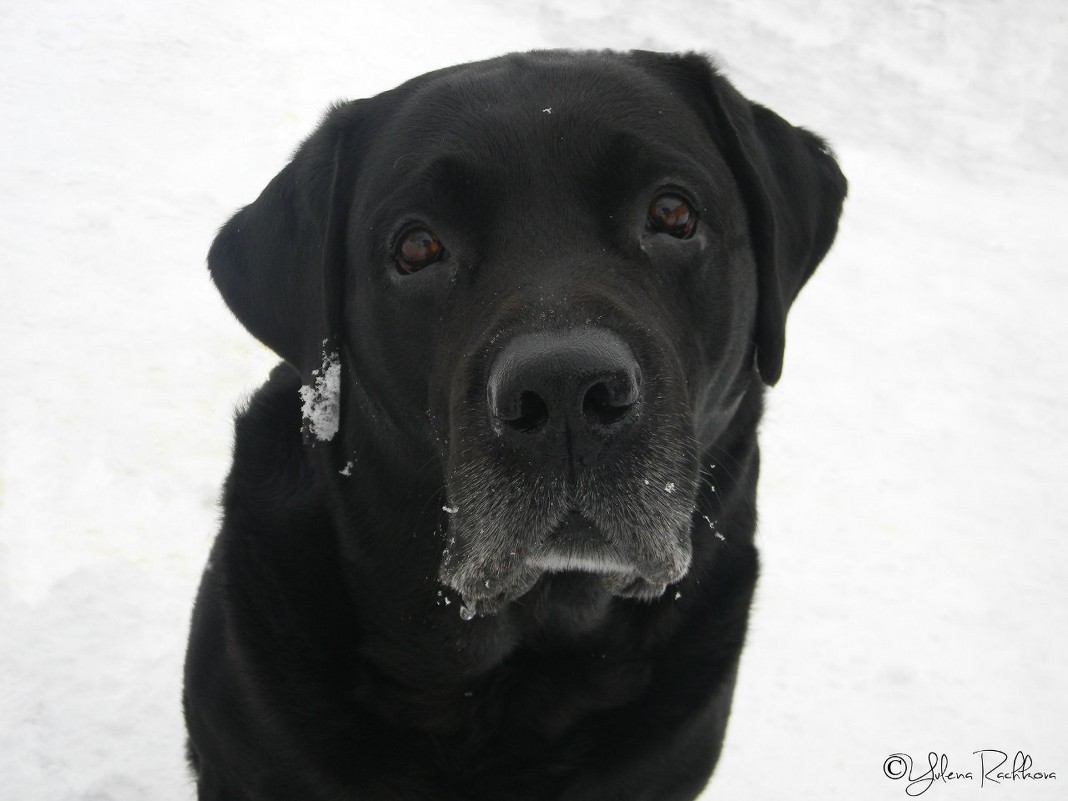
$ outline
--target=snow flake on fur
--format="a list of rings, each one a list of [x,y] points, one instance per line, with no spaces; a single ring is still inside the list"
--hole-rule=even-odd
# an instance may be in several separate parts
[[[319,441],[330,441],[338,431],[340,420],[340,382],[341,368],[339,354],[336,350],[328,352],[324,351],[321,369],[313,371],[314,385],[303,385],[300,390],[304,430]]]

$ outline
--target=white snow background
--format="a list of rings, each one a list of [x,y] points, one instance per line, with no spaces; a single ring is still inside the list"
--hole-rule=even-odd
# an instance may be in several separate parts
[[[706,799],[905,799],[905,785],[883,776],[883,762],[892,752],[947,754],[951,770],[976,770],[976,749],[1022,750],[1057,780],[1009,783],[937,782],[926,797],[1036,800],[1068,797],[1068,579],[1067,449],[1068,303],[1068,6],[1059,2],[933,0],[650,3],[638,1],[311,3],[1,0],[0,13],[0,798],[22,801],[194,798],[181,756],[180,677],[190,605],[219,517],[217,498],[229,461],[232,411],[265,377],[275,359],[231,318],[209,282],[203,259],[216,228],[265,186],[332,100],[368,96],[432,68],[533,47],[697,49],[715,53],[742,92],[831,139],[851,186],[838,241],[791,313],[784,377],[769,397],[760,498],[763,571],[724,754]]]

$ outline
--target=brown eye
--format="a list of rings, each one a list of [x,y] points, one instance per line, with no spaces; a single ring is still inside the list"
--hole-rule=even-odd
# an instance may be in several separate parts
[[[403,273],[413,273],[441,259],[445,253],[441,242],[433,233],[426,229],[413,229],[407,233],[399,243],[396,259],[398,267]]]
[[[679,195],[668,193],[655,197],[648,210],[647,226],[655,233],[666,233],[674,237],[682,239],[688,238],[693,232],[697,221],[697,217],[686,200]]]

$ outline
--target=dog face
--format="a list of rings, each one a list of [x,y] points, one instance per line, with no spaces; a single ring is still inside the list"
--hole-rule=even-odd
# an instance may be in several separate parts
[[[220,234],[209,257],[212,274],[236,316],[313,384],[335,350],[340,353],[343,448],[373,429],[400,481],[442,476],[448,527],[440,561],[440,580],[463,594],[463,615],[491,614],[529,590],[547,572],[578,570],[594,574],[616,596],[651,599],[687,573],[692,555],[691,529],[701,456],[723,432],[751,381],[774,382],[779,376],[786,309],[832,240],[846,185],[822,142],[743,99],[700,58],[634,54],[543,53],[509,57],[430,74],[383,95],[336,108],[259,199],[236,216]]]

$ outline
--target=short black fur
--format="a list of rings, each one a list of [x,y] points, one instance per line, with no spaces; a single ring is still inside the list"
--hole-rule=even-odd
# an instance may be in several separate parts
[[[183,696],[191,762],[202,801],[257,799],[680,801],[698,796],[719,757],[758,567],[753,541],[762,391],[781,376],[786,311],[833,241],[847,184],[821,140],[742,98],[701,56],[552,52],[515,55],[430,73],[374,98],[336,106],[261,196],[223,227],[208,256],[212,277],[236,317],[284,359],[239,417],[222,522],[194,609]],[[645,224],[650,202],[664,192],[683,198],[699,220],[692,238],[674,238]],[[435,232],[446,248],[441,260],[409,275],[396,266],[397,241],[414,226]],[[540,412],[525,426],[507,426],[497,388],[537,395]],[[315,419],[315,410],[337,412],[336,434]],[[340,381],[337,394],[322,379],[332,364]]]

